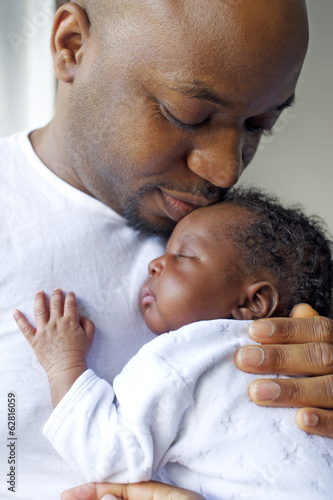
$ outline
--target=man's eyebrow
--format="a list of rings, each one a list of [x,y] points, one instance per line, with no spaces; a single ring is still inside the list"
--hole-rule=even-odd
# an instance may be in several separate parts
[[[206,100],[213,103],[219,104],[228,109],[232,109],[234,106],[231,102],[221,96],[213,90],[207,87],[200,82],[195,81],[187,84],[181,84],[178,86],[169,86],[170,89],[181,93],[186,96],[201,100]]]
[[[206,100],[213,103],[221,105],[226,108],[230,110],[234,108],[234,104],[230,101],[217,93],[213,90],[207,87],[200,82],[194,81],[193,83],[185,84],[180,84],[179,86],[175,86],[169,87],[170,89],[181,93],[186,96],[201,100]],[[295,103],[295,93],[293,93],[286,101],[279,105],[273,108],[271,111],[278,111],[280,112],[289,107],[293,106]]]

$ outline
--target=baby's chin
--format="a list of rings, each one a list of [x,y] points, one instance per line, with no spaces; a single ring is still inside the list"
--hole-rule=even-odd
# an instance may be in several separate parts
[[[162,329],[160,325],[158,325],[158,322],[154,322],[149,316],[148,312],[148,308],[145,308],[141,307],[141,310],[146,324],[152,333],[156,335],[160,335],[169,331],[170,330]]]
[[[146,323],[148,327],[151,331],[153,333],[156,335],[160,335],[167,332],[168,330],[163,329],[163,330],[156,325],[155,326],[154,322],[148,321],[150,320],[145,318],[147,317],[144,314],[144,318]]]

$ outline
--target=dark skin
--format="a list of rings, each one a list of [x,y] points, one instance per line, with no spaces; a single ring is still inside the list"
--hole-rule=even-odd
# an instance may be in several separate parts
[[[286,32],[280,10],[254,15],[252,24],[248,27],[247,10],[241,8],[237,17],[234,8],[216,6],[206,10],[202,19],[202,0],[195,0],[196,9],[184,2],[159,1],[149,7],[144,1],[141,10],[127,13],[128,25],[101,26],[101,34],[92,29],[95,25],[77,5],[69,4],[60,9],[56,16],[51,44],[56,72],[59,79],[58,104],[55,119],[45,128],[32,134],[31,140],[40,158],[61,178],[105,203],[123,215],[133,214],[132,218],[149,229],[170,232],[176,221],[198,206],[204,206],[219,200],[225,188],[232,186],[255,153],[262,131],[272,127],[282,110],[292,99],[306,49],[306,40],[300,43],[293,32]],[[273,60],[270,51],[248,46],[249,39],[254,36],[264,46],[273,44],[278,35],[283,37]],[[268,13],[272,26],[261,33],[260,27]],[[294,17],[298,14],[286,3],[283,15]],[[286,57],[291,45],[296,45],[294,58]],[[239,15],[244,26],[243,40],[239,35]],[[90,2],[86,2],[88,15],[95,13]],[[231,16],[231,26],[225,29],[225,16]],[[232,51],[220,49],[231,44],[236,48]],[[258,82],[258,74],[264,73],[266,78]],[[242,75],[234,75],[242,67]],[[306,39],[306,29],[300,33]],[[233,43],[236,36],[239,43]]]
[[[249,392],[253,401],[262,406],[288,406],[301,408],[296,414],[296,422],[300,428],[309,433],[330,437],[333,437],[333,414],[329,409],[333,408],[333,387],[332,366],[332,320],[319,316],[309,305],[301,304],[294,308],[291,319],[278,318],[267,321],[260,320],[252,324],[249,334],[252,339],[263,344],[261,348],[263,355],[263,360],[259,367],[254,365],[258,362],[252,356],[251,346],[243,348],[238,353],[236,357],[236,364],[243,371],[260,374],[273,373],[296,375],[317,375],[310,378],[298,378],[290,380],[273,380],[265,379],[265,383],[260,379],[253,382],[250,387]],[[272,336],[264,337],[272,331]],[[243,364],[241,358],[244,358]]]
[[[272,316],[278,306],[279,294],[274,278],[265,270],[247,274],[240,270],[239,264],[242,260],[242,256],[237,246],[230,238],[229,233],[230,227],[240,227],[243,223],[248,223],[251,216],[246,210],[225,202],[194,211],[178,223],[167,244],[165,254],[153,260],[148,266],[149,275],[141,289],[140,306],[146,322],[152,332],[158,334],[178,329],[184,325],[203,320],[224,319],[250,320]]]
[[[165,254],[152,260],[148,266],[149,274],[141,289],[140,296],[140,307],[146,323],[152,332],[159,334],[178,329],[185,325],[198,321],[220,319],[250,320],[272,316],[279,304],[279,292],[275,283],[276,279],[265,269],[245,273],[238,265],[242,258],[237,246],[228,235],[231,227],[240,227],[244,222],[248,223],[252,215],[245,210],[226,202],[195,210],[177,224],[167,244]],[[53,406],[56,407],[75,382],[87,369],[87,358],[92,346],[95,329],[94,325],[87,316],[79,319],[76,298],[74,292],[69,292],[64,296],[62,289],[55,289],[52,295],[48,307],[44,291],[37,292],[34,302],[34,311],[36,328],[30,324],[20,311],[16,310],[14,316],[19,328],[33,349],[38,360],[47,373]]]
[[[307,21],[304,1],[282,0],[274,2],[244,0],[240,2],[191,0],[185,1],[160,0],[155,2],[107,2],[87,0],[62,6],[56,15],[51,40],[55,71],[59,81],[58,98],[55,118],[48,126],[32,133],[30,137],[37,154],[48,167],[65,181],[105,203],[140,226],[152,231],[169,232],[178,220],[195,208],[219,201],[225,188],[234,184],[255,153],[262,131],[271,128],[283,109],[291,103],[307,47]],[[333,371],[328,360],[332,357],[333,323],[328,318],[271,318],[268,324],[274,326],[274,334],[264,338],[266,320],[255,321],[249,336],[261,343],[265,361],[259,366],[242,365],[238,356],[236,362],[240,369],[257,373],[273,373],[317,375],[311,379],[277,380],[281,390],[277,399],[259,400],[260,391],[250,391],[255,403],[272,406],[313,406],[308,422],[316,422],[316,426],[304,426],[302,416],[309,414],[307,409],[298,414],[297,423],[306,431],[333,437],[333,412],[317,408],[333,408]]]
[[[103,500],[104,495],[111,495],[110,498],[106,497],[105,500],[117,499],[130,500],[204,500],[204,498],[199,494],[152,481],[148,483],[128,484],[90,483],[70,489],[62,494],[61,500]]]

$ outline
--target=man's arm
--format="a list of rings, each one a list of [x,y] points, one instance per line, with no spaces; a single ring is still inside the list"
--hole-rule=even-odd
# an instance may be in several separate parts
[[[246,372],[259,374],[312,375],[308,378],[282,379],[258,379],[251,384],[249,390],[250,396],[256,404],[264,406],[275,406],[302,407],[296,414],[296,421],[299,427],[309,433],[333,437],[333,370],[333,322],[330,318],[320,317],[309,305],[301,304],[295,307],[290,318],[271,318],[267,320],[258,320],[250,325],[249,336],[254,340],[263,344],[259,346],[246,346],[239,350],[236,357],[236,363],[238,368]]]

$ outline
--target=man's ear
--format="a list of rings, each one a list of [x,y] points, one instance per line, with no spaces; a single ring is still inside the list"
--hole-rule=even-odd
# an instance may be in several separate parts
[[[261,281],[250,284],[246,290],[246,298],[244,303],[233,309],[231,313],[234,319],[245,320],[249,320],[273,316],[272,315],[279,304],[279,294],[275,285],[268,281]]]
[[[58,9],[54,19],[50,42],[53,61],[54,70],[58,78],[65,83],[72,83],[77,65],[80,63],[85,42],[89,36],[90,32],[90,25],[85,11],[75,3],[67,3]]]

